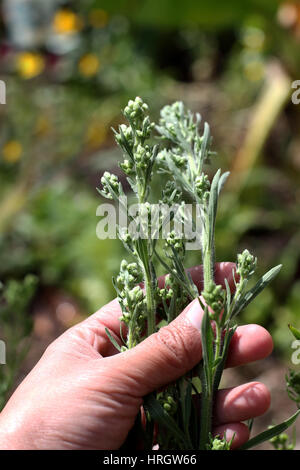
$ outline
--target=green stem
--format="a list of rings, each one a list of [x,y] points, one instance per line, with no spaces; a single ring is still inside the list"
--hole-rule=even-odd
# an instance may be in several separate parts
[[[131,327],[128,328],[128,333],[127,344],[129,349],[133,348],[134,346],[134,339],[133,328]]]
[[[214,401],[214,395],[215,391],[213,386],[215,379],[215,373],[218,366],[214,366],[212,370],[211,376],[209,382],[207,377],[203,374],[201,380],[202,385],[201,408],[201,424],[200,435],[199,450],[206,450],[206,446],[209,441],[208,437],[212,430],[212,413]],[[220,354],[221,346],[221,335],[222,331],[219,325],[216,324],[216,337],[214,343],[215,345],[214,360],[217,360]]]
[[[151,273],[152,270],[150,265],[151,261],[149,261],[148,266],[144,268],[145,278],[145,289],[146,293],[147,313],[147,336],[149,336],[155,332],[155,317],[156,307],[154,298],[153,287],[153,281]]]
[[[215,347],[215,353],[214,355],[215,361],[219,358],[221,345],[221,334],[222,332],[220,327],[216,322],[216,330]],[[213,374],[215,371],[216,367],[214,367],[214,369]]]
[[[213,401],[213,393],[211,384],[206,384],[206,377],[202,377],[201,382],[202,386],[201,401],[201,424],[200,431],[199,450],[207,450],[207,446],[210,432],[211,432],[212,413]],[[209,388],[206,386],[209,385]]]
[[[213,367],[211,371],[210,377],[207,377],[203,370],[201,380],[202,385],[201,406],[201,421],[199,447],[200,450],[206,450],[212,428],[212,414],[214,399],[214,393],[213,386],[216,367]],[[204,290],[208,289],[209,285],[214,281],[214,249],[210,232],[211,228],[208,213],[206,210],[205,215],[205,223],[203,237],[203,251],[203,270]],[[216,338],[214,342],[215,345],[214,358],[216,360],[220,352],[220,345],[221,337],[219,325],[216,324]],[[206,369],[205,364],[202,369]]]
[[[155,332],[155,324],[156,306],[154,297],[154,293],[153,286],[154,288],[155,279],[153,279],[153,267],[151,258],[149,256],[148,244],[148,240],[143,240],[143,247],[144,259],[141,260],[143,265],[145,283],[144,284],[145,288],[147,311],[147,336],[149,336]],[[145,184],[141,184],[140,180],[138,177],[137,186],[137,193],[139,205],[145,203],[145,195],[146,193]],[[149,241],[152,243],[152,240]],[[150,251],[153,252],[153,250]]]
[[[214,248],[211,244],[210,239],[210,224],[208,214],[206,211],[205,216],[205,224],[203,238],[203,270],[204,290],[206,290],[211,282],[214,281]]]

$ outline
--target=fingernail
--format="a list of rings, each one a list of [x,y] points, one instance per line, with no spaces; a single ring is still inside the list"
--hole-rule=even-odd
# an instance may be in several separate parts
[[[203,316],[203,312],[199,303],[198,299],[195,299],[191,304],[188,310],[186,318],[188,319],[193,326],[199,330],[201,329],[202,318]]]

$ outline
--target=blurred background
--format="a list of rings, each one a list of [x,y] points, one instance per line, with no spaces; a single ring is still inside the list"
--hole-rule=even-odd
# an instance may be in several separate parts
[[[115,296],[110,277],[117,273],[124,251],[118,240],[98,240],[96,236],[96,209],[101,200],[95,189],[104,170],[119,172],[117,165],[121,155],[114,142],[111,128],[122,121],[121,110],[128,100],[138,95],[150,104],[153,119],[157,119],[160,107],[179,99],[210,123],[216,157],[213,165],[232,172],[222,195],[217,228],[217,259],[234,261],[238,252],[246,247],[258,257],[260,274],[279,263],[284,264],[280,275],[243,314],[239,322],[258,322],[271,330],[275,345],[273,356],[260,364],[229,372],[226,383],[233,384],[249,378],[263,380],[272,389],[273,407],[261,425],[287,417],[294,405],[284,401],[284,375],[291,362],[291,335],[288,330],[288,322],[300,328],[300,134],[300,106],[292,103],[292,82],[300,79],[300,3],[295,1],[255,0],[200,0],[164,0],[155,2],[148,0],[84,0],[72,1],[50,0],[1,0],[0,78],[6,83],[6,104],[0,106],[0,278],[4,286],[0,325],[1,338],[7,341],[7,366],[0,366],[0,392],[2,405],[11,389],[37,361],[47,344],[65,329],[88,315]],[[199,264],[199,253],[189,253],[189,265]]]

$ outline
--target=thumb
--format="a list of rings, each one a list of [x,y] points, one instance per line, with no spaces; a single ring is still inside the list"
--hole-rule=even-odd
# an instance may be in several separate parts
[[[134,380],[134,393],[141,397],[151,392],[176,380],[194,367],[202,359],[202,349],[200,329],[203,316],[203,312],[199,303],[198,299],[194,299],[186,308],[175,320],[152,335],[134,348],[110,359],[119,360],[118,365],[127,378]]]

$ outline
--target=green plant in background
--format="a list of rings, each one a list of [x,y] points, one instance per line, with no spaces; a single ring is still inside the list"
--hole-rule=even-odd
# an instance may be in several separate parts
[[[291,441],[289,437],[286,433],[283,433],[279,434],[271,439],[270,438],[270,442],[273,446],[275,450],[294,450],[296,443],[296,438],[295,429],[294,431],[292,439]],[[272,429],[272,427],[269,428]]]
[[[288,395],[291,400],[296,403],[297,408],[300,409],[300,372],[293,370],[289,370],[285,377],[286,381],[286,386]],[[292,439],[285,433],[278,434],[278,435],[273,437],[270,442],[276,450],[294,450],[296,443],[296,432],[294,427]],[[291,325],[288,325],[296,341],[300,341],[300,331]],[[297,343],[297,347],[300,344]]]
[[[28,306],[32,298],[36,288],[37,280],[35,276],[31,275],[27,275],[23,281],[12,280],[8,281],[4,287],[2,285],[2,296],[0,308],[0,339],[6,343],[6,363],[0,366],[0,409],[2,409],[6,402],[11,388],[14,384],[17,374],[28,350],[29,344],[28,340],[32,329],[32,320],[28,313]]]
[[[286,378],[287,392],[290,399],[295,402],[298,408],[300,408],[300,371],[289,370],[289,372],[286,376]],[[296,346],[298,346],[298,351],[299,351],[300,339],[300,331],[291,325],[289,325],[290,330],[296,340]],[[297,355],[299,356],[299,352],[298,353]]]
[[[134,193],[141,212],[134,217],[123,207],[130,224],[134,224],[134,231],[118,225],[118,235],[131,256],[132,262],[122,261],[120,272],[114,282],[122,312],[121,321],[127,326],[127,334],[121,346],[106,332],[120,352],[133,347],[164,324],[171,322],[189,302],[197,298],[204,311],[202,326],[203,358],[200,364],[191,372],[164,390],[145,397],[144,404],[146,419],[145,436],[145,448],[152,449],[154,425],[158,424],[157,441],[161,449],[230,449],[225,436],[212,438],[212,413],[215,395],[218,390],[226,360],[229,345],[236,328],[236,318],[247,306],[277,275],[282,266],[277,266],[266,273],[249,290],[248,283],[255,272],[257,260],[247,249],[238,255],[236,273],[232,272],[236,290],[231,292],[229,282],[225,278],[225,288],[215,283],[214,273],[215,259],[215,227],[219,195],[229,174],[218,170],[210,180],[203,167],[211,158],[209,125],[205,122],[203,134],[200,134],[200,115],[194,115],[180,102],[164,107],[156,129],[160,137],[160,146],[153,143],[153,130],[155,126],[148,117],[148,107],[140,97],[125,106],[124,115],[130,125],[122,124],[115,133],[115,138],[124,155],[124,160],[120,165]],[[168,232],[164,244],[160,243],[166,223],[166,217],[159,213],[153,221],[155,206],[150,199],[153,173],[163,174],[165,185],[160,202],[168,206],[174,220],[174,228]],[[203,267],[203,288],[200,292],[184,268],[187,242],[200,241]],[[102,187],[99,191],[103,197],[114,200],[122,206],[124,194],[122,184],[115,175],[106,171],[101,179]],[[299,410],[287,421],[264,432],[248,441],[242,448],[247,449],[281,433],[296,420]],[[189,222],[194,231],[193,235],[178,233],[175,228],[175,218],[182,223]],[[195,375],[201,383],[201,411],[199,416],[193,395],[200,392],[195,382]],[[159,285],[156,272],[157,263],[162,266],[167,274],[163,288]],[[185,210],[187,200],[192,200],[195,209],[194,214]],[[201,234],[196,232],[198,218],[201,222]],[[156,324],[156,314],[161,320],[160,325]]]

